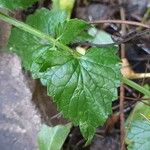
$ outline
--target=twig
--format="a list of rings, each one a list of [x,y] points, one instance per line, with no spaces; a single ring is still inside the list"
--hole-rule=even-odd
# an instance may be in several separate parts
[[[122,77],[122,82],[127,85],[142,93],[145,95],[149,96],[150,98],[150,91],[136,83],[124,77]]]
[[[62,114],[61,112],[59,113],[58,113],[50,118],[50,120],[52,120],[56,118],[60,118]]]
[[[145,68],[145,73],[143,73],[143,79],[142,80],[141,86],[144,86],[145,79],[147,76],[150,77],[150,73],[147,73],[148,69],[147,67]],[[147,64],[149,64],[150,63],[150,60],[147,61]],[[148,75],[149,75],[149,76]]]
[[[95,20],[97,21],[93,21],[89,22],[92,24],[97,24],[110,23],[120,24],[124,24],[136,26],[139,26],[150,29],[150,25],[148,25],[138,22],[134,21],[122,20]]]
[[[120,108],[119,106],[120,110],[120,135],[121,133],[120,138],[120,148],[121,146],[120,150],[124,150],[125,148],[124,149],[125,142],[124,144],[125,139],[124,141],[125,136],[125,132],[124,121],[125,123],[124,118],[124,95],[125,91],[123,83],[120,88]]]
[[[125,85],[124,84],[124,88],[131,94],[132,94],[132,96],[136,98],[137,96],[137,94],[129,87]]]
[[[133,39],[137,38],[137,39],[141,37],[142,36],[143,36],[148,33],[150,33],[150,29],[146,29],[140,32],[138,32],[135,30],[133,35],[133,32],[131,33],[129,33],[123,36],[118,40],[111,43],[105,44],[96,44],[92,42],[87,41],[81,42],[77,42],[73,44],[74,46],[78,45],[87,46],[91,46],[102,47],[106,47],[110,46],[119,45],[124,43],[124,44],[128,42]]]
[[[142,24],[144,24],[149,17],[150,15],[150,7],[148,7],[148,8],[142,19]],[[141,28],[143,27],[139,27],[139,30],[143,29]]]
[[[137,98],[125,97],[126,99],[138,102],[139,101],[148,106],[150,106],[150,104],[145,102],[145,101],[149,101],[150,99],[150,98],[145,99],[143,98]]]
[[[149,101],[150,99],[150,98],[136,98],[128,97],[124,97],[127,99],[135,101],[143,101],[141,100],[147,101],[145,100]]]
[[[134,75],[133,73],[131,77],[131,75],[129,76],[126,75],[124,76],[130,79],[141,79],[142,77],[143,81],[141,82],[145,83],[143,82],[146,78],[150,78],[150,73],[134,73]],[[143,84],[140,85],[143,86]]]
[[[120,108],[119,106],[120,110],[120,135],[121,133],[120,138],[120,150],[125,150],[125,128],[124,126],[125,122],[124,109],[124,105],[125,89],[123,83],[120,88]],[[125,12],[123,7],[120,7],[120,16],[123,23],[125,20]],[[121,59],[124,59],[125,57],[125,44],[121,44]],[[126,32],[126,28],[125,24],[121,24],[121,29],[123,37],[124,36]],[[123,0],[118,0],[120,6],[122,4]]]

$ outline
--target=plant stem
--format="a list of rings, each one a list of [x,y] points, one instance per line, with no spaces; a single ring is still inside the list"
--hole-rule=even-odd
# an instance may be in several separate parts
[[[133,88],[147,96],[150,97],[150,91],[149,91],[143,87],[132,81],[124,77],[122,77],[122,79],[123,83],[124,83]]]
[[[38,30],[37,30],[30,26],[22,22],[10,17],[6,15],[1,12],[0,13],[0,19],[12,25],[13,25],[18,28],[31,34],[42,39],[44,39],[48,41],[52,44],[54,44],[58,47],[64,50],[66,50],[70,52],[70,53],[74,55],[78,52],[75,52],[71,49],[55,39],[49,35],[46,34]]]

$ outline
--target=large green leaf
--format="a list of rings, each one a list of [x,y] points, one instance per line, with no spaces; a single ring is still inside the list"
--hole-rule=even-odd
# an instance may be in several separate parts
[[[96,127],[103,125],[108,117],[111,113],[112,109],[111,110],[112,101],[117,98],[117,88],[120,83],[120,69],[119,60],[116,55],[117,49],[116,47],[98,48],[92,48],[87,51],[85,55],[76,54],[73,49],[72,52],[63,49],[50,44],[46,41],[33,36],[30,34],[22,32],[18,29],[14,29],[10,38],[9,45],[13,51],[17,53],[22,59],[23,63],[27,69],[31,70],[33,77],[40,78],[43,84],[47,86],[48,90],[48,95],[53,96],[54,101],[57,105],[59,110],[63,113],[64,117],[69,118],[74,124],[79,126],[84,137],[90,142],[95,132]],[[88,24],[83,21],[76,20],[71,20],[71,26],[76,24],[77,28],[75,28],[76,30],[66,28],[66,24],[70,21],[63,21],[65,17],[58,17],[62,15],[57,15],[44,9],[43,9],[28,18],[27,23],[39,30],[51,35],[56,38],[63,43],[66,44],[72,43],[74,39],[81,38],[83,33],[85,32],[84,29],[87,29]],[[56,31],[58,28],[60,32]],[[81,26],[77,24],[77,23],[81,24]],[[64,27],[67,30],[63,30]]]
[[[58,125],[54,127],[50,127],[46,125],[43,125],[39,133],[38,134],[38,142],[39,150],[60,150],[62,146],[70,131],[71,125],[72,124],[68,124],[66,125]]]
[[[29,6],[38,1],[39,0],[0,0],[0,7],[4,8],[13,9],[21,8],[21,9],[29,7]]]
[[[128,146],[128,150],[149,150],[150,148],[150,107],[150,103],[149,101],[145,101],[145,103],[140,102],[136,104],[136,105],[134,109],[127,120],[126,125],[126,130],[127,134],[126,137],[126,142]]]
[[[106,120],[111,112],[111,108],[112,100],[117,99],[117,88],[119,85],[119,69],[118,60],[115,55],[116,51],[115,48],[110,47],[108,48],[100,48],[102,49],[93,48],[89,49],[87,53],[83,56],[74,57],[71,54],[61,50],[56,50],[52,49],[46,50],[42,53],[41,53],[36,57],[32,67],[32,71],[38,75],[40,75],[42,82],[46,84],[48,88],[48,94],[54,98],[54,100],[57,104],[59,110],[62,111],[65,117],[70,119],[74,124],[79,125],[84,137],[89,140],[93,137],[96,127],[103,124]]]

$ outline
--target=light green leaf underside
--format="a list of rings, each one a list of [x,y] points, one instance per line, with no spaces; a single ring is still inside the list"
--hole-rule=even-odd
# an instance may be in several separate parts
[[[68,125],[59,125],[54,127],[50,127],[46,125],[43,125],[39,133],[38,134],[38,144],[39,150],[60,150],[63,144],[69,133],[71,128],[71,124],[66,124]]]
[[[0,7],[10,9],[16,9],[20,8],[21,9],[26,8],[30,6],[34,3],[38,1],[39,0],[0,0]]]
[[[126,142],[128,146],[127,147],[128,150],[149,150],[150,148],[150,105],[149,107],[150,102],[149,101],[145,101],[148,105],[145,104],[141,102],[137,103],[133,111],[130,115],[128,119],[127,118],[126,127],[126,131],[127,133],[126,138]]]
[[[89,141],[91,140],[95,132],[96,127],[104,124],[107,118],[111,113],[111,109],[112,101],[117,98],[117,88],[120,83],[120,67],[118,58],[116,55],[117,49],[116,47],[98,48],[93,48],[89,49],[85,55],[81,56],[75,56],[70,53],[63,50],[59,47],[59,48],[54,45],[50,45],[47,41],[42,40],[27,33],[23,32],[23,34],[19,29],[14,29],[10,38],[9,45],[13,51],[17,53],[22,59],[24,65],[27,69],[31,71],[34,77],[40,78],[43,84],[47,86],[48,90],[48,95],[53,96],[54,100],[57,105],[58,109],[62,112],[64,116],[72,121],[75,125],[79,125],[82,133],[85,138]],[[60,41],[65,44],[69,44],[78,39],[79,36],[81,40],[82,35],[89,25],[83,21],[80,21],[76,19],[63,22],[65,19],[65,17],[60,17],[54,13],[44,9],[43,9],[28,18],[27,23],[30,25],[47,34],[49,34],[56,38]],[[68,25],[71,21],[71,28],[76,24],[78,28],[76,30],[72,30]],[[52,18],[57,20],[55,24]]]
[[[99,45],[104,44],[110,44],[114,43],[114,42],[111,37],[112,36],[104,31],[100,30],[99,30],[93,27],[92,29],[91,27],[89,31],[88,31],[90,35],[92,35],[94,38],[90,40],[90,42],[96,44],[101,44]]]

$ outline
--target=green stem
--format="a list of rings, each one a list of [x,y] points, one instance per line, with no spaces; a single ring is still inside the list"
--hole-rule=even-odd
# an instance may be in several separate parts
[[[126,78],[122,77],[122,79],[123,83],[124,83],[131,87],[144,94],[145,95],[149,96],[150,98],[150,91],[149,91],[143,87],[132,81]]]
[[[18,28],[31,34],[42,39],[44,39],[48,41],[52,44],[54,44],[58,47],[64,50],[66,50],[70,52],[71,54],[76,55],[76,53],[71,49],[60,42],[57,41],[57,40],[50,36],[38,30],[37,30],[30,26],[22,22],[10,17],[6,15],[1,12],[0,13],[0,19],[12,25],[13,25]]]

